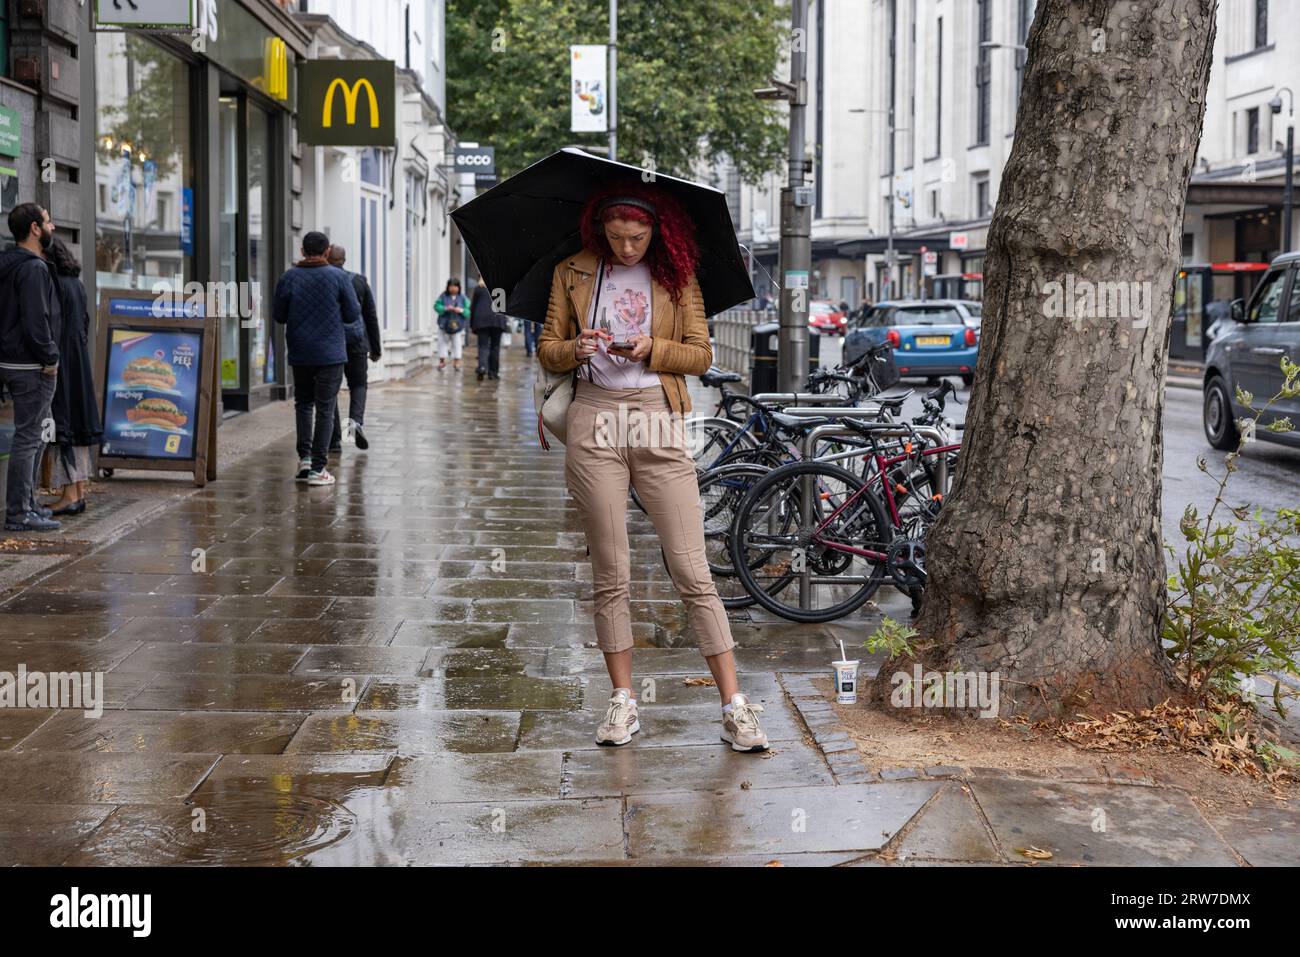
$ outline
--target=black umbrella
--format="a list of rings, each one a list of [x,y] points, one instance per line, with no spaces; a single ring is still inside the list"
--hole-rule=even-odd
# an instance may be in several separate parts
[[[551,154],[463,205],[451,213],[488,287],[507,290],[506,314],[541,323],[545,318],[553,269],[560,260],[580,251],[579,214],[589,195],[610,183],[636,179],[651,171],[601,158],[572,147]],[[674,196],[694,221],[700,256],[697,274],[708,316],[754,297],[754,290],[738,244],[724,194],[712,187],[654,172],[653,184]]]

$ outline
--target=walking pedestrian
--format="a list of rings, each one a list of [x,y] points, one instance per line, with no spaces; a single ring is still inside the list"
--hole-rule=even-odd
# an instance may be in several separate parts
[[[53,270],[62,320],[58,345],[60,357],[56,388],[52,403],[52,413],[56,429],[56,441],[51,484],[61,489],[60,499],[49,505],[55,517],[78,515],[86,511],[85,487],[91,476],[93,447],[102,440],[102,428],[88,345],[89,321],[86,291],[80,277],[82,266],[62,240],[55,236],[46,253],[46,259]]]
[[[545,326],[539,340],[539,361],[552,372],[582,369],[568,412],[565,467],[567,487],[578,507],[592,563],[596,634],[614,689],[596,735],[597,744],[625,745],[640,728],[632,677],[632,640],[629,592],[630,562],[626,512],[629,484],[634,485],[654,525],[673,582],[686,607],[687,617],[723,700],[721,737],[736,751],[764,751],[769,745],[756,716],[762,709],[740,692],[733,654],[734,641],[706,559],[704,533],[696,475],[679,418],[691,409],[684,376],[703,374],[711,365],[712,355],[701,291],[695,275],[698,258],[693,222],[671,195],[653,186],[633,181],[603,189],[590,196],[579,219],[584,249],[555,266]],[[610,436],[609,422],[675,418],[673,441],[657,442]]]
[[[331,265],[343,271],[349,276],[360,305],[364,326],[364,335],[357,341],[349,340],[347,361],[344,370],[349,392],[349,412],[350,430],[357,449],[367,450],[370,444],[363,430],[368,384],[368,362],[378,362],[382,353],[382,340],[374,297],[367,280],[363,275],[345,270],[346,250],[341,245],[331,245],[326,257]],[[343,433],[339,411],[336,405],[330,453],[341,452]]]
[[[507,317],[494,311],[491,294],[480,273],[471,301],[470,312],[470,325],[477,338],[476,376],[478,381],[482,381],[486,375],[491,380],[499,380],[499,370],[501,338],[507,327]]]
[[[304,235],[301,249],[303,258],[280,277],[274,293],[273,319],[286,326],[287,354],[294,378],[298,466],[296,478],[312,486],[335,485],[335,478],[326,468],[329,442],[333,426],[336,401],[348,356],[348,342],[364,336],[360,306],[353,284],[344,271],[329,264],[326,254],[330,244],[326,234],[314,231]]]
[[[53,430],[51,403],[56,388],[60,357],[57,343],[60,314],[55,282],[42,254],[54,239],[54,228],[47,211],[35,203],[22,203],[10,210],[7,223],[15,244],[0,253],[0,379],[12,398],[15,428],[8,465],[4,529],[11,531],[45,532],[60,529],[60,523],[50,517],[52,511],[36,502],[35,494],[43,452]]]
[[[468,301],[462,293],[459,280],[453,277],[449,279],[443,292],[435,302],[434,307],[438,316],[439,342],[439,362],[438,371],[444,371],[448,354],[452,357],[454,371],[460,372],[466,323],[468,319]]]
[[[542,326],[538,323],[525,320],[522,322],[524,341],[527,356],[532,357],[537,350],[537,344]]]

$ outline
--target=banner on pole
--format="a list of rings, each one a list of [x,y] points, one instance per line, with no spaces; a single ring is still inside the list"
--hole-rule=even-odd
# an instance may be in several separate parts
[[[571,132],[608,132],[608,118],[606,98],[607,49],[605,45],[594,44],[590,45],[571,45]]]

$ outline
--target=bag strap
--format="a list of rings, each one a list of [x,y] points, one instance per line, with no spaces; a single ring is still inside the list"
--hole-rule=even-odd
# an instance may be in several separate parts
[[[598,268],[596,276],[596,291],[594,303],[591,314],[591,328],[595,328],[596,318],[599,313],[599,307],[602,285],[603,287],[603,264],[604,262],[603,257],[598,260]],[[592,377],[589,358],[588,362],[582,365],[586,367],[588,381],[593,382]],[[581,321],[578,326],[581,330]]]

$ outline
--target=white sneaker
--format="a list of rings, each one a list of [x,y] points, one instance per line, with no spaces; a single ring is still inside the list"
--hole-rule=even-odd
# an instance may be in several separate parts
[[[307,480],[312,470],[312,462],[309,457],[305,457],[299,460],[298,470],[296,474],[296,480],[302,482]]]
[[[770,744],[759,724],[756,714],[763,711],[762,705],[751,705],[745,695],[737,692],[731,699],[732,711],[723,713],[723,726],[721,739],[731,745],[733,751],[742,752],[766,751]]]
[[[597,744],[617,746],[631,742],[632,735],[640,731],[636,701],[632,699],[626,689],[617,689],[611,697],[606,714],[596,733]]]
[[[322,469],[318,471],[313,470],[309,474],[306,480],[309,486],[331,486],[335,484],[336,480],[334,476],[326,469]]]

